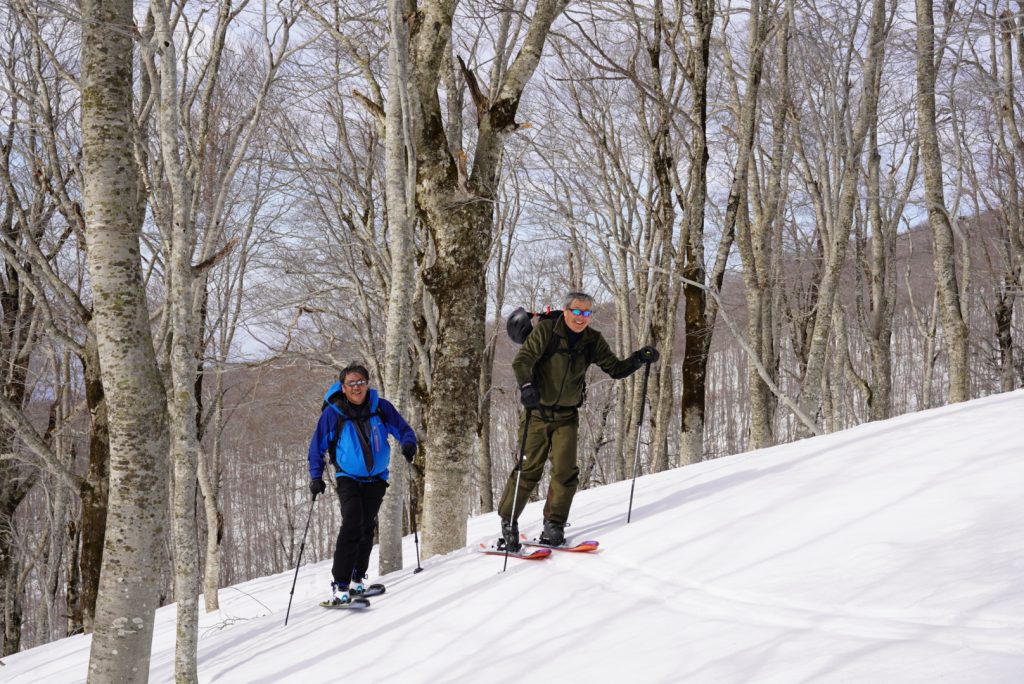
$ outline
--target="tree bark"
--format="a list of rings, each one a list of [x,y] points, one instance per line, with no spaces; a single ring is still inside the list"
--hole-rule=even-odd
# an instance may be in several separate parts
[[[148,680],[154,616],[160,594],[159,547],[167,515],[166,462],[167,451],[165,395],[152,343],[141,265],[132,128],[133,13],[131,0],[86,0],[82,5],[82,113],[83,171],[89,277],[92,285],[101,376],[106,393],[110,434],[110,498],[89,670],[89,682],[144,682]]]
[[[0,596],[4,606],[0,614],[0,656],[12,654],[20,650],[22,622],[23,583],[18,581],[20,551],[15,545],[16,512],[36,481],[39,472],[10,459],[8,455],[20,449],[18,435],[26,428],[15,425],[15,419],[27,423],[25,410],[28,399],[26,382],[36,331],[35,318],[39,313],[35,291],[28,280],[29,273],[11,257],[11,246],[35,241],[40,236],[32,235],[40,229],[32,225],[32,216],[20,209],[21,200],[13,188],[11,156],[16,156],[12,122],[0,142],[0,181],[4,198],[0,212],[0,244],[5,248],[0,254],[4,271],[0,280],[0,398],[5,420],[0,421],[0,462]],[[7,110],[11,120],[21,116],[14,101]]]

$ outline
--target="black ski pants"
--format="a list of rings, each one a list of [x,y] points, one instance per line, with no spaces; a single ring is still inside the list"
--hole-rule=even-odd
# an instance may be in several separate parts
[[[362,579],[367,573],[377,516],[388,486],[387,481],[379,480],[361,482],[345,477],[337,477],[336,485],[342,520],[336,543],[332,572],[335,583],[346,585],[354,578]]]

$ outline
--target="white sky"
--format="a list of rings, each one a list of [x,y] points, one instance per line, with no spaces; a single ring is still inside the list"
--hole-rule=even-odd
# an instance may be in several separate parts
[[[509,571],[501,573],[502,559],[464,550],[424,562],[425,571],[416,575],[412,539],[406,539],[406,569],[381,579],[390,589],[365,612],[329,611],[316,606],[329,592],[330,562],[301,567],[288,627],[282,626],[293,571],[221,590],[221,612],[202,617],[198,668],[201,682],[520,682],[533,678],[569,682],[678,682],[715,684],[857,682],[1000,684],[1024,681],[1024,495],[1024,390],[890,420],[767,450],[741,454],[643,478],[637,481],[632,524],[625,525],[629,481],[578,494],[569,537],[600,539],[602,549],[593,555],[557,553],[541,562],[509,561]],[[4,683],[85,682],[90,637],[78,636],[5,658]],[[174,606],[159,610],[150,681],[173,682]],[[469,523],[473,543],[497,537],[497,518],[491,513]],[[542,503],[529,505],[520,523],[525,533],[539,531]]]

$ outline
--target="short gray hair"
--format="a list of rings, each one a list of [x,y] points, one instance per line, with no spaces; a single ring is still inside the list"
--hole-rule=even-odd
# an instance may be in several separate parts
[[[568,309],[571,305],[573,301],[579,301],[593,306],[594,298],[590,295],[581,291],[571,291],[566,294],[564,301],[563,309]]]

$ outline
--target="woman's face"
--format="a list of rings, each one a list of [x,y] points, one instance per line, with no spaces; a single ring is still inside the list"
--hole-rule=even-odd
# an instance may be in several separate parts
[[[366,400],[368,389],[367,379],[360,373],[356,372],[349,372],[342,380],[342,392],[349,402],[354,405],[360,405]]]

